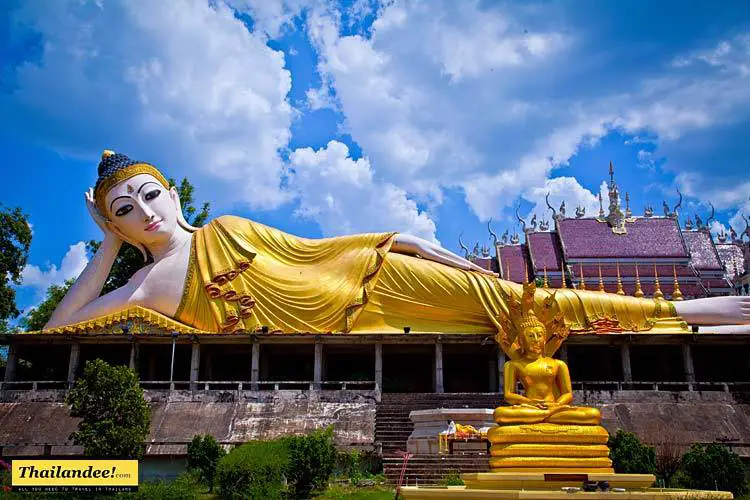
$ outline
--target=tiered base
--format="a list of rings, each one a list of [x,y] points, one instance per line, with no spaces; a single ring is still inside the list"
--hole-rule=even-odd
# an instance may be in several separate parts
[[[495,427],[489,431],[488,436],[491,443],[490,469],[494,472],[534,472],[538,471],[551,472],[566,471],[608,473],[613,473],[611,461],[608,456],[609,451],[606,445],[609,435],[603,427],[592,425],[567,425],[540,423],[541,424],[509,425]]]

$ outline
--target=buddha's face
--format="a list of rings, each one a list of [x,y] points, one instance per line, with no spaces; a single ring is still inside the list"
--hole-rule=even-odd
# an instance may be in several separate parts
[[[177,226],[178,222],[177,218],[178,202],[175,191],[166,189],[154,176],[147,174],[139,174],[117,184],[106,194],[105,201],[108,212],[107,216],[126,239],[143,244],[147,246],[162,243],[170,238]]]
[[[536,355],[540,355],[543,354],[546,341],[546,333],[543,326],[538,326],[525,329],[522,333],[521,338],[521,346],[524,352]]]

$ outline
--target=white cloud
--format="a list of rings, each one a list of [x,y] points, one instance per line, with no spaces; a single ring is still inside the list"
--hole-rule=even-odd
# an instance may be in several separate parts
[[[593,193],[579,184],[575,177],[558,177],[547,180],[543,186],[528,189],[522,196],[534,205],[528,214],[527,220],[535,214],[540,221],[544,219],[551,222],[552,213],[547,206],[546,199],[548,192],[550,205],[558,211],[564,200],[567,217],[573,217],[577,207],[582,207],[587,217],[596,216],[599,212],[599,206],[598,193]],[[606,182],[602,182],[600,186],[600,192],[603,198],[605,209],[608,205],[608,187]],[[621,201],[624,208],[624,199]],[[624,192],[621,196],[624,198]]]
[[[298,215],[316,220],[326,236],[364,232],[397,230],[435,241],[435,225],[426,212],[419,210],[415,202],[407,198],[405,191],[392,184],[375,181],[370,161],[366,158],[353,160],[346,145],[337,141],[330,141],[326,147],[315,151],[311,148],[296,149],[292,154],[290,160],[295,172],[290,181],[290,188],[298,193],[300,205],[297,211]]]
[[[40,138],[65,153],[96,159],[103,148],[117,149],[133,157],[154,162],[176,177],[185,175],[208,192],[204,197],[226,203],[243,200],[254,206],[273,208],[289,199],[279,186],[286,170],[278,152],[287,146],[294,112],[287,99],[292,80],[281,52],[270,49],[263,31],[251,32],[222,1],[183,0],[171,2],[133,1],[94,3],[78,2],[25,2],[16,17],[40,34],[43,51],[39,61],[22,64],[16,71],[17,88],[11,104]]]
[[[54,264],[48,264],[43,267],[29,264],[25,266],[22,272],[22,286],[36,288],[37,297],[42,297],[51,284],[55,284],[59,285],[70,279],[77,278],[89,262],[88,261],[85,242],[81,241],[70,246],[63,258],[59,268]]]

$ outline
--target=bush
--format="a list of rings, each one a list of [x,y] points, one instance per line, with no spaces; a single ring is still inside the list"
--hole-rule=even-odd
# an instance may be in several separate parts
[[[655,449],[642,443],[635,434],[618,430],[615,436],[610,438],[608,444],[610,451],[610,457],[613,462],[613,467],[616,473],[639,474],[656,474],[656,456]]]
[[[294,498],[308,498],[313,491],[320,491],[324,490],[333,471],[337,453],[333,443],[333,428],[329,427],[323,430],[317,430],[305,436],[291,436],[280,439],[287,448],[290,460],[290,467],[288,471],[288,478]]]
[[[139,500],[192,500],[200,498],[199,488],[191,478],[187,475],[183,474],[171,482],[149,482],[141,484],[137,492],[120,494],[116,498]]]
[[[219,487],[219,497],[229,499],[282,499],[286,491],[285,476],[290,466],[290,459],[287,447],[281,440],[274,441],[256,441],[241,445],[219,460],[216,471],[216,481]]]
[[[187,449],[188,455],[188,468],[197,472],[201,481],[205,482],[209,487],[209,491],[213,491],[216,468],[220,459],[226,454],[224,450],[214,438],[210,435],[196,435],[188,445]]]
[[[443,476],[440,480],[438,484],[442,486],[460,486],[465,484],[460,475],[458,471],[451,471]]]
[[[748,492],[748,485],[742,460],[739,456],[723,445],[713,443],[707,445],[695,444],[683,455],[678,476],[681,486],[694,489],[715,490],[729,491],[736,495],[742,495]]]

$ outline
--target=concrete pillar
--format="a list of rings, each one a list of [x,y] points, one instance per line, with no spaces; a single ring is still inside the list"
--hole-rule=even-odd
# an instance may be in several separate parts
[[[75,380],[76,373],[79,365],[80,355],[80,344],[76,342],[76,343],[71,344],[71,348],[69,360],[69,364],[67,378],[67,383],[70,388],[74,384]]]
[[[504,393],[504,366],[506,361],[506,357],[504,351],[498,346],[497,355],[497,362],[498,384],[500,394]]]
[[[129,363],[129,368],[137,372],[138,372],[138,349],[139,351],[138,343],[134,341],[131,344]]]
[[[15,374],[17,362],[17,348],[15,344],[10,344],[8,350],[8,356],[6,362],[6,368],[4,376],[4,382],[11,382],[15,381]],[[5,388],[10,389],[10,386]]]
[[[682,346],[683,362],[685,375],[685,379],[689,384],[695,382],[695,374],[692,353],[691,344],[683,344]],[[692,386],[690,388],[692,391]]]
[[[443,368],[443,357],[442,355],[443,351],[441,343],[436,343],[435,345],[434,372],[434,381],[433,385],[435,393],[444,393]]]
[[[376,342],[375,346],[375,379],[376,389],[382,391],[383,377],[383,347],[382,342]]]
[[[199,378],[200,368],[200,344],[197,342],[193,342],[191,349],[191,355],[190,378],[190,390],[195,390],[197,387],[196,381],[197,382]]]
[[[314,347],[314,368],[313,381],[315,389],[320,389],[322,380],[323,356],[323,344],[319,341],[316,340]]]
[[[623,378],[624,381],[629,383],[633,381],[631,363],[629,344],[624,342],[621,346],[621,355]]]
[[[252,346],[251,363],[251,390],[258,390],[259,388],[258,384],[260,377],[259,368],[260,346],[259,342],[254,342]]]

